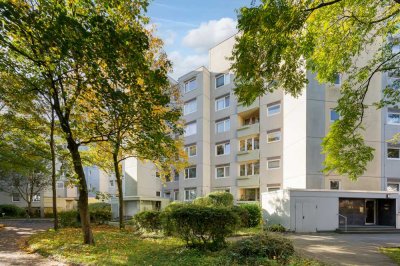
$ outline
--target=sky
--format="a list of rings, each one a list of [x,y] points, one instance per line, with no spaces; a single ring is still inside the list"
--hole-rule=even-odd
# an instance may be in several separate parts
[[[175,79],[199,67],[208,65],[208,49],[231,36],[237,32],[237,15],[236,10],[241,7],[250,5],[251,0],[154,0],[150,2],[147,15],[150,17],[151,23],[156,27],[157,33],[155,34],[164,40],[164,48],[173,64],[173,73],[170,75]]]

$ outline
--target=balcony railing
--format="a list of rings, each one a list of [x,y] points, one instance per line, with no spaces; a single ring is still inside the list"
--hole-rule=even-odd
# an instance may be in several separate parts
[[[255,150],[243,151],[239,151],[237,154],[237,161],[239,162],[248,161],[259,160],[259,149]]]
[[[251,111],[253,111],[259,108],[259,101],[257,100],[255,101],[250,105],[249,106],[245,106],[245,105],[241,103],[237,105],[237,111],[238,115],[240,113]]]
[[[237,137],[239,138],[251,135],[259,134],[259,123],[254,123],[256,124],[246,125],[241,127],[237,129]]]

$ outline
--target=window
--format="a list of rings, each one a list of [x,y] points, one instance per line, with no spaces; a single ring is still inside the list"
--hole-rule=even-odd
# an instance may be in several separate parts
[[[230,130],[230,119],[228,118],[217,122],[216,123],[216,132],[219,133],[225,132]]]
[[[280,168],[280,159],[269,159],[267,162],[267,168],[270,169],[276,169]]]
[[[335,79],[334,84],[336,85],[340,85],[341,83],[341,77],[342,79],[341,74],[335,74]]]
[[[64,189],[64,182],[60,181],[56,183],[57,187],[57,189]]]
[[[228,165],[222,165],[220,166],[216,166],[216,178],[222,178],[229,177],[230,173],[230,166]]]
[[[249,125],[250,125],[254,124],[259,123],[259,116],[255,116],[248,118],[244,119],[244,126]]]
[[[340,116],[338,112],[337,112],[333,109],[331,109],[330,112],[330,121],[331,123],[336,121],[340,119]]]
[[[387,158],[390,159],[400,159],[400,147],[392,147],[390,145],[387,149]]]
[[[240,140],[239,143],[240,151],[244,151],[257,150],[259,149],[259,137],[257,136],[249,138]]]
[[[174,191],[174,199],[175,201],[179,200],[179,191]]]
[[[184,85],[184,92],[186,93],[191,91],[197,88],[197,83],[195,78],[185,82]]]
[[[259,173],[259,169],[260,167],[259,162],[253,162],[249,163],[241,164],[239,170],[240,168],[239,176],[247,176],[258,175]]]
[[[161,196],[161,192],[160,191],[156,191],[156,197],[160,197]]]
[[[390,124],[396,124],[396,125],[400,124],[400,111],[390,111],[389,109],[387,117],[387,123]]]
[[[274,104],[269,104],[267,108],[267,116],[272,116],[280,113],[281,105],[280,103],[272,103]]]
[[[267,188],[268,192],[276,191],[280,190],[280,187],[278,186],[274,187],[269,187]]]
[[[19,202],[20,200],[20,194],[18,193],[12,193],[12,202]]]
[[[174,171],[174,181],[179,181],[179,172],[175,170]]]
[[[186,124],[185,129],[184,135],[185,137],[189,136],[194,135],[197,133],[197,124],[196,122],[192,122],[188,124]]]
[[[189,179],[196,178],[196,166],[192,166],[194,167],[189,167],[185,169],[185,179]]]
[[[113,187],[114,187],[114,180],[110,180],[110,186]]]
[[[193,113],[197,111],[197,100],[195,99],[189,101],[184,104],[184,115],[187,115]]]
[[[340,181],[338,180],[330,180],[330,189],[333,190],[339,190],[340,188]]]
[[[267,142],[270,143],[277,142],[281,140],[281,130],[279,129],[275,129],[277,130],[272,130],[267,132]]]
[[[226,143],[217,144],[216,147],[216,155],[225,155],[230,154],[230,142],[226,142]]]
[[[35,202],[40,202],[40,193],[36,193],[38,194],[33,195],[32,199],[34,203]]]
[[[195,199],[196,197],[196,188],[188,188],[186,189],[185,190],[185,201],[191,201]]]
[[[164,192],[164,198],[171,199],[171,193],[169,192]]]
[[[185,149],[186,154],[190,157],[193,157],[197,155],[197,145],[189,145],[191,146],[186,146]]]
[[[228,72],[227,74],[223,74],[216,76],[215,80],[216,84],[216,88],[218,88],[225,85],[230,83],[230,76]]]
[[[230,96],[228,95],[221,97],[215,100],[215,110],[217,111],[222,110],[229,107],[230,105]]]
[[[397,183],[388,183],[387,186],[387,191],[399,191],[399,184]]]

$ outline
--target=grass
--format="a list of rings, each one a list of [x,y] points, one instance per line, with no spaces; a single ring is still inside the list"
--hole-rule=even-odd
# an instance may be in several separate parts
[[[391,258],[393,261],[399,265],[400,265],[400,247],[383,247],[379,250],[384,254]]]
[[[89,265],[177,265],[189,265],[193,266],[202,265],[235,265],[230,259],[226,250],[222,250],[217,252],[203,251],[186,248],[183,242],[180,239],[164,237],[160,238],[142,238],[132,233],[119,231],[116,227],[102,226],[93,228],[94,237],[96,242],[95,246],[82,245],[82,234],[80,229],[76,228],[70,228],[62,229],[57,232],[51,230],[31,236],[28,242],[30,251],[39,253],[67,263]],[[313,266],[322,265],[317,262],[299,257],[293,257],[290,261],[289,265],[306,265]],[[262,258],[257,263],[257,265],[281,265],[275,261],[272,261]]]

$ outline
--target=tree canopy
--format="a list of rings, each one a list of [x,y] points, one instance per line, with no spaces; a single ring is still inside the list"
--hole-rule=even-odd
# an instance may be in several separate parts
[[[323,150],[326,155],[325,164],[325,171],[334,171],[339,174],[355,179],[365,171],[367,163],[373,158],[373,149],[365,144],[362,132],[364,112],[369,107],[365,103],[365,97],[370,87],[372,77],[378,73],[389,72],[399,75],[400,61],[400,51],[393,48],[399,45],[400,5],[393,0],[334,0],[328,1],[316,0],[262,0],[259,4],[240,9],[238,25],[239,32],[232,56],[237,86],[235,91],[240,101],[250,104],[259,96],[272,92],[279,88],[295,97],[299,96],[303,91],[307,82],[306,70],[316,73],[316,79],[322,83],[333,83],[337,74],[343,74],[344,79],[340,91],[341,95],[336,110],[342,118],[335,122],[330,131],[323,141]],[[399,103],[400,96],[394,83],[387,87],[381,100],[376,102],[378,108],[388,104]],[[369,58],[365,64],[361,64],[356,60],[360,55]]]

